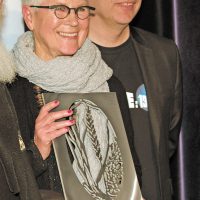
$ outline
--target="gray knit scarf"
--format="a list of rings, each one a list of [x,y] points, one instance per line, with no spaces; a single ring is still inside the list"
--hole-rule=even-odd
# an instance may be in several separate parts
[[[18,74],[22,77],[27,78],[31,82],[50,92],[63,93],[69,93],[78,92],[82,93],[93,92],[108,92],[109,88],[107,82],[107,81],[112,75],[112,69],[108,67],[102,59],[100,52],[96,46],[88,39],[85,42],[81,48],[77,52],[77,53],[70,57],[66,56],[60,56],[48,61],[41,60],[34,52],[34,40],[32,32],[26,32],[19,38],[12,51],[16,65],[16,70]]]

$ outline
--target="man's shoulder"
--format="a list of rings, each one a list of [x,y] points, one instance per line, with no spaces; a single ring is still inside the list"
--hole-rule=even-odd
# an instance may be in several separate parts
[[[134,27],[130,26],[131,33],[137,41],[138,41],[146,46],[151,48],[153,47],[176,48],[176,46],[175,42],[171,39],[157,35],[157,34],[147,31],[137,27]]]

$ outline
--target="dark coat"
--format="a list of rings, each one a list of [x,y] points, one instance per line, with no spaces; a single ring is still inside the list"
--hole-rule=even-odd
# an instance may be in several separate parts
[[[20,128],[22,132],[22,136],[24,140],[25,144],[29,144],[31,140],[32,140],[34,136],[34,132],[35,120],[39,112],[35,97],[33,86],[35,86],[26,79],[21,77],[17,77],[17,80],[8,87],[18,116]],[[113,76],[108,82],[111,92],[116,92],[118,99],[123,119],[126,131],[130,146],[131,151],[139,181],[141,185],[141,170],[139,160],[138,160],[134,146],[134,142],[133,131],[130,119],[127,100],[125,95],[120,95],[126,92],[118,79]],[[55,180],[50,180],[51,182],[49,185],[48,174],[43,173],[42,176],[38,176],[38,183],[41,189],[52,189],[60,192],[60,179],[55,178]],[[54,164],[51,168],[51,172],[57,177],[57,172],[52,172],[53,167],[55,167]],[[56,169],[54,171],[58,171],[56,166]]]
[[[173,41],[165,38],[163,38],[149,32],[139,29],[133,28],[131,31],[134,36],[133,43],[136,54],[142,74],[147,93],[149,112],[150,125],[152,138],[153,148],[156,162],[155,165],[159,182],[159,186],[157,191],[159,196],[158,200],[172,200],[172,187],[169,163],[170,158],[172,157],[177,149],[181,124],[182,108],[182,78],[181,65],[178,50]],[[151,187],[151,183],[149,183],[149,187]],[[148,151],[146,155],[148,157]]]
[[[142,167],[142,193],[147,200],[172,200],[172,187],[170,169],[170,159],[176,153],[181,124],[182,108],[182,77],[180,60],[178,50],[174,42],[166,38],[161,37],[157,35],[138,28],[130,27],[131,33],[130,37],[125,43],[113,48],[108,48],[97,45],[102,53],[102,56],[114,71],[114,75],[119,76],[120,81],[129,87],[130,91],[126,92],[133,92],[135,86],[131,89],[131,84],[134,83],[134,78],[138,79],[136,82],[144,83],[146,91],[148,107],[147,118],[143,122],[140,115],[136,111],[132,120],[133,128],[137,122],[133,121],[138,115],[141,123],[135,130],[138,130],[134,134],[135,147]],[[124,66],[123,60],[129,59],[132,50],[133,57],[132,74],[137,69],[140,73],[131,78],[126,76],[129,72],[126,70],[130,70],[130,66]],[[119,52],[120,49],[126,48],[132,39],[132,43],[129,47],[130,54],[124,57],[119,56],[121,60],[120,64],[115,58]],[[145,133],[141,133],[138,128],[142,125],[150,130]],[[149,140],[146,144],[147,138],[143,138],[146,134]],[[152,162],[147,162],[150,158]],[[123,71],[123,75],[119,73]],[[136,98],[137,94],[133,97]]]
[[[30,164],[28,159],[26,150],[22,146],[20,151],[19,138],[18,136],[19,132],[18,121],[16,115],[10,96],[4,84],[0,84],[0,199],[5,200],[39,200],[41,199]]]

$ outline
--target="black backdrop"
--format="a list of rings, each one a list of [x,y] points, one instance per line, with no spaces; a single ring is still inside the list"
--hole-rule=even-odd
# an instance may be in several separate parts
[[[200,0],[143,0],[142,7],[136,18],[130,24],[134,25],[166,37],[173,39],[179,47],[182,62],[183,70],[184,98],[183,121],[179,144],[179,149],[176,156],[172,160],[171,164],[174,189],[174,200],[200,200]]]
[[[168,0],[164,1],[161,3],[162,0],[143,0],[141,9],[140,10],[138,14],[131,24],[135,25],[142,28],[166,37],[171,38],[173,37],[173,25],[172,0]]]

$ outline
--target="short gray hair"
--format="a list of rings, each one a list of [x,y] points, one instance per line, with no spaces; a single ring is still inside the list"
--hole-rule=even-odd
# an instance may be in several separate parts
[[[21,0],[22,2],[22,6],[23,4],[28,5],[32,5],[30,4],[34,5],[38,5],[44,0]]]

